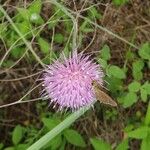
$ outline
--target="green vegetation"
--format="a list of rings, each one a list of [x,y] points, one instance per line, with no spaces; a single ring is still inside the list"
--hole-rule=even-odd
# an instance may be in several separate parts
[[[150,61],[150,44],[148,40],[150,33],[143,29],[141,35],[134,35],[135,30],[129,33],[130,26],[124,25],[129,29],[122,31],[125,33],[116,32],[113,25],[107,28],[105,21],[109,15],[104,13],[104,7],[107,3],[99,4],[95,4],[88,2],[82,3],[83,9],[79,4],[75,7],[73,1],[69,2],[62,0],[57,2],[53,0],[51,1],[34,0],[33,2],[28,2],[26,7],[22,4],[16,1],[17,5],[13,7],[2,4],[0,6],[0,46],[1,50],[0,69],[0,80],[1,84],[0,91],[0,110],[1,108],[0,117],[1,126],[0,133],[0,150],[23,150],[35,148],[39,150],[38,144],[41,144],[39,139],[48,137],[42,145],[42,150],[65,150],[74,147],[77,149],[85,149],[90,148],[96,150],[122,150],[133,149],[134,140],[138,142],[138,149],[143,150],[148,150],[150,146],[150,105],[149,101],[150,95],[150,83],[149,79]],[[109,108],[96,102],[94,111],[88,105],[83,112],[83,108],[77,112],[56,113],[55,109],[48,107],[48,101],[43,101],[40,94],[40,85],[36,85],[34,81],[38,81],[39,77],[36,73],[44,69],[45,65],[50,64],[56,59],[60,57],[63,52],[67,57],[75,47],[87,54],[92,54],[91,59],[94,58],[94,61],[102,67],[105,74],[106,87],[113,98],[118,104],[118,108]],[[111,5],[113,9],[121,11],[119,8],[134,7],[132,2],[128,0],[113,0]],[[134,21],[134,28],[144,25],[140,21],[136,24]],[[79,7],[80,15],[75,11]],[[144,7],[145,15],[149,12]],[[9,120],[15,120],[14,122],[9,124]],[[116,134],[117,133],[122,134],[122,137]],[[27,102],[29,105],[22,104]],[[21,109],[19,113],[17,108]],[[143,34],[147,35],[142,38]],[[12,106],[8,106],[9,102]],[[113,137],[112,141],[109,137]],[[34,89],[39,89],[38,92]],[[79,117],[84,114],[80,119]],[[19,105],[13,105],[19,103]]]

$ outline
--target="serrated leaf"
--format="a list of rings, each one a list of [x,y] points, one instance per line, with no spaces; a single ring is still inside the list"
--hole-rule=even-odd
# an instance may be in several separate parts
[[[134,130],[127,133],[128,137],[138,139],[143,139],[147,137],[149,129],[147,126],[142,126]]]
[[[135,81],[134,81],[128,85],[128,87],[129,91],[134,92],[138,92],[140,90],[141,84],[139,82]]]
[[[128,139],[123,140],[118,146],[117,146],[115,150],[128,150],[129,148]]]
[[[48,42],[44,39],[42,38],[38,38],[38,43],[40,46],[41,51],[45,54],[51,53],[50,52],[50,46]]]
[[[83,147],[87,146],[86,145],[85,142],[83,138],[77,131],[71,129],[67,129],[64,131],[64,135],[68,142],[76,146]]]
[[[51,130],[61,122],[57,119],[51,118],[42,118],[42,121],[45,127],[47,127],[47,129]]]
[[[101,53],[101,58],[105,60],[109,60],[111,57],[110,53],[110,49],[108,45],[104,45],[102,49],[101,50],[100,55]]]
[[[111,146],[107,143],[104,141],[100,139],[95,138],[91,138],[90,141],[92,145],[94,148],[94,150],[111,150]]]
[[[150,60],[150,43],[146,42],[147,43],[144,43],[138,52],[141,58],[145,59]]]
[[[14,129],[12,135],[12,140],[14,145],[16,145],[20,142],[23,137],[23,128],[19,125],[17,125]]]
[[[127,94],[124,98],[123,107],[126,108],[131,106],[138,100],[137,97],[136,93],[132,92],[131,92],[127,93]]]
[[[126,78],[125,72],[120,68],[117,66],[113,65],[108,68],[108,73],[113,76],[119,79],[123,79]]]

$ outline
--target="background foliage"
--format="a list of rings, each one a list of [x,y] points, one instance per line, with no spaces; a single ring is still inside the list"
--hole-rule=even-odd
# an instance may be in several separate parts
[[[0,60],[0,104],[2,107],[0,113],[0,149],[9,150],[15,150],[26,149],[67,118],[70,112],[62,113],[56,112],[57,108],[48,107],[48,101],[44,101],[40,98],[41,84],[39,81],[44,64],[51,64],[53,60],[58,58],[63,51],[67,56],[77,42],[79,52],[82,51],[86,54],[91,54],[91,58],[102,66],[105,73],[106,88],[108,89],[110,94],[118,103],[118,108],[111,108],[107,106],[96,103],[94,110],[90,109],[79,119],[73,124],[61,132],[45,145],[42,150],[72,149],[119,150],[135,149],[148,150],[150,146],[150,106],[149,102],[150,90],[150,84],[149,80],[150,76],[150,37],[149,22],[150,16],[149,10],[150,4],[148,0],[142,1],[117,0],[96,2],[92,1],[79,2],[73,1],[58,1],[57,5],[53,0],[49,2],[38,0],[32,1],[5,1],[1,2],[0,11],[0,49],[1,53]],[[77,25],[77,30],[74,26]]]

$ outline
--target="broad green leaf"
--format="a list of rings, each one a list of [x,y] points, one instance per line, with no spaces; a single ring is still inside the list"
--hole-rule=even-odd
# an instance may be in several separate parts
[[[145,59],[150,60],[150,43],[146,42],[147,43],[144,43],[138,52],[141,58]]]
[[[23,128],[19,125],[17,125],[14,129],[12,135],[12,140],[14,145],[16,145],[20,142],[23,137]]]
[[[63,35],[59,33],[58,33],[54,35],[54,40],[55,42],[60,44],[63,43],[64,39]]]
[[[145,125],[149,126],[150,124],[150,102],[149,102],[146,115],[145,118],[145,122],[144,120]]]
[[[91,138],[90,141],[92,145],[94,148],[94,150],[112,150],[110,145],[104,141],[100,139],[95,138]]]
[[[85,142],[83,138],[77,131],[71,129],[67,129],[64,131],[64,135],[68,142],[76,146],[83,147],[87,146],[86,145]]]
[[[32,2],[28,9],[31,15],[32,14],[34,13],[39,14],[41,11],[42,5],[42,1],[40,0],[34,0],[36,1]]]
[[[55,118],[56,119],[52,118],[42,118],[42,121],[45,127],[47,127],[47,129],[51,130],[61,122],[59,120]]]
[[[141,149],[139,150],[149,150],[150,148],[150,135],[147,136],[147,137],[143,139],[141,145]]]
[[[108,68],[108,73],[113,76],[119,79],[123,79],[126,78],[125,71],[124,73],[123,69],[122,69],[117,66],[113,65]]]
[[[123,140],[118,146],[117,146],[115,150],[128,150],[129,148],[129,146],[128,141],[129,143],[128,139]]]
[[[128,85],[128,87],[129,91],[134,92],[138,92],[140,89],[141,84],[139,82],[135,81],[134,81]]]
[[[38,43],[42,52],[45,54],[51,53],[50,52],[50,45],[46,40],[42,38],[38,38]]]
[[[145,102],[147,101],[147,91],[145,89],[141,89],[140,92],[142,101]]]
[[[138,99],[136,93],[132,92],[131,92],[127,93],[127,94],[124,98],[123,107],[126,108],[132,106]]]
[[[128,137],[138,139],[143,139],[147,137],[149,129],[147,126],[142,126],[134,130],[127,133]]]
[[[108,45],[104,45],[100,52],[101,56],[101,58],[105,60],[109,60],[111,57],[110,53],[110,49]]]

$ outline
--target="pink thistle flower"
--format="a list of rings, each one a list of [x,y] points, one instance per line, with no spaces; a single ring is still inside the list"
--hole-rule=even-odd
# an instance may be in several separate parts
[[[45,71],[43,79],[44,83],[45,84],[43,84],[46,97],[51,98],[51,103],[55,103],[54,104],[59,106],[59,110],[61,110],[65,108],[67,109],[76,110],[83,106],[89,105],[91,103],[95,100],[95,96],[93,91],[92,88],[92,81],[95,80],[99,82],[102,86],[103,82],[102,77],[103,77],[103,73],[99,65],[98,65],[90,60],[89,61],[89,56],[84,57],[82,53],[78,54],[73,53],[74,54],[67,59],[64,55],[62,60],[58,60],[53,63],[53,64],[48,66],[48,67]]]

